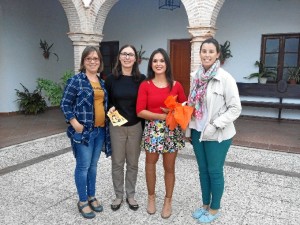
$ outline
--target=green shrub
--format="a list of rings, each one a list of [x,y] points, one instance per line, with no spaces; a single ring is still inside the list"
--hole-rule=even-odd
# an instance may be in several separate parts
[[[41,94],[41,89],[37,88],[35,89],[33,93],[30,93],[28,89],[21,83],[20,83],[24,90],[25,91],[21,91],[15,88],[18,99],[16,100],[19,104],[19,110],[25,114],[35,114],[39,113],[44,112],[47,107],[46,102],[44,98]]]
[[[37,79],[38,87],[39,88],[45,92],[45,94],[49,101],[52,106],[57,106],[59,105],[63,94],[64,88],[68,79],[73,76],[73,71],[69,70],[67,71],[66,71],[60,79],[61,81],[62,82],[58,83],[48,79],[40,78]]]

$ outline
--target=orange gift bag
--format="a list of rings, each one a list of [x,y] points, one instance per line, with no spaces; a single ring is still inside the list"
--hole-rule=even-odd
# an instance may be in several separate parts
[[[191,118],[194,108],[190,106],[187,106],[183,104],[177,102],[177,96],[168,96],[166,100],[164,102],[166,106],[169,110],[166,120],[166,124],[167,124],[170,130],[174,130],[177,125],[179,124],[183,130],[185,130]]]

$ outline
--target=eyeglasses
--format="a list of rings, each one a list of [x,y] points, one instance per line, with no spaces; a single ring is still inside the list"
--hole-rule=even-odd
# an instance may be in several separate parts
[[[91,61],[98,62],[99,60],[99,58],[94,57],[96,58],[88,58],[90,57],[84,59],[88,62],[93,62]]]
[[[129,53],[123,52],[119,54],[122,56],[120,57],[126,58],[128,56],[130,58],[136,57],[135,56],[135,54],[133,53]]]

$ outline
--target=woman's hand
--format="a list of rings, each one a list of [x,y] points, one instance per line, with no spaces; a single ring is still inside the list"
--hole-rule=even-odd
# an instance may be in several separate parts
[[[160,107],[163,112],[167,114],[169,113],[170,109],[162,107]]]
[[[161,115],[160,121],[161,120],[166,120],[167,114],[165,113],[159,115]]]
[[[183,140],[186,142],[191,143],[192,141],[191,137],[185,137],[184,135]]]
[[[112,113],[116,110],[114,106],[112,107],[107,111],[111,113]]]
[[[75,128],[74,128],[77,133],[82,133],[84,128],[84,126],[80,124]]]
[[[217,130],[217,128],[211,124],[209,123],[208,123],[203,132],[204,132],[203,134],[203,138],[204,140],[212,138],[212,137],[215,133]]]
[[[70,120],[70,123],[73,127],[77,133],[82,133],[84,128],[84,126],[78,122],[76,118],[74,118]]]

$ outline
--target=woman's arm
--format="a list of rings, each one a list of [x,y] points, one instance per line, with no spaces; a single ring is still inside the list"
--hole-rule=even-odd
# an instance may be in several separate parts
[[[68,80],[64,90],[62,98],[60,103],[60,107],[65,117],[67,124],[73,118],[75,118],[75,115],[73,111],[73,107],[74,103],[76,100],[77,92],[78,92],[76,88],[78,84],[76,84],[76,80],[73,77]]]
[[[82,133],[84,128],[85,127],[81,124],[80,124],[76,118],[73,118],[69,121],[70,123],[77,133]]]
[[[238,118],[240,114],[242,109],[238,89],[236,83],[236,82],[233,77],[231,77],[231,76],[227,78],[225,83],[224,90],[225,103],[227,107],[227,110],[213,121],[213,125],[219,128],[223,128],[228,124],[234,121]]]
[[[187,101],[187,98],[184,92],[184,90],[182,84],[180,82],[176,81],[176,83],[178,90],[178,95],[177,100],[179,103],[183,103],[183,102]]]
[[[84,126],[78,122],[73,112],[73,106],[75,103],[76,102],[77,90],[75,87],[77,87],[76,82],[77,81],[73,78],[69,79],[64,90],[63,96],[61,101],[60,106],[63,112],[66,119],[66,122],[70,123],[75,130],[76,132],[81,133],[83,130]]]
[[[147,110],[144,110],[140,111],[137,115],[138,117],[148,120],[165,120],[167,115],[166,113],[160,114],[162,113],[154,113]]]

